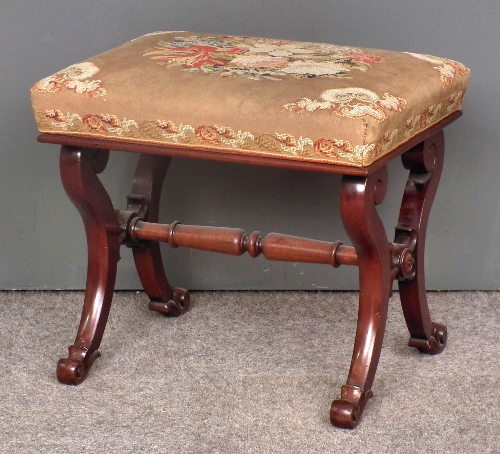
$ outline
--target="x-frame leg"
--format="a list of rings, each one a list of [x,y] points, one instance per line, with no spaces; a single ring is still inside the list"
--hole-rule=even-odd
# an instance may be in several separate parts
[[[342,183],[340,201],[342,220],[354,248],[344,246],[339,242],[329,243],[277,234],[270,234],[264,238],[257,231],[248,236],[242,230],[173,224],[165,226],[157,225],[161,190],[170,161],[170,157],[141,154],[125,211],[116,211],[97,175],[104,170],[109,154],[107,150],[63,146],[61,150],[61,175],[66,192],[81,214],[85,227],[88,246],[88,272],[84,305],[75,343],[69,347],[69,356],[58,361],[57,378],[65,384],[79,384],[85,379],[95,359],[100,356],[98,351],[109,313],[114,287],[120,246],[125,243],[133,249],[134,258],[142,284],[151,301],[150,308],[173,316],[181,315],[189,309],[189,292],[171,287],[165,275],[158,241],[167,241],[174,247],[180,245],[238,255],[247,251],[254,257],[262,253],[269,259],[330,264],[335,267],[343,264],[358,265],[360,284],[358,322],[351,365],[346,384],[341,388],[341,398],[332,402],[330,420],[337,427],[354,428],[359,423],[366,403],[372,395],[372,387],[381,351],[389,301],[394,279],[398,279],[403,310],[411,337],[409,344],[426,353],[440,353],[446,344],[446,327],[431,321],[426,295],[424,269],[425,236],[430,209],[438,186],[443,162],[444,142],[441,131],[402,154],[403,165],[411,172],[404,192],[394,243],[389,243],[375,206],[383,201],[387,187],[387,171],[385,165],[365,176],[344,175]]]

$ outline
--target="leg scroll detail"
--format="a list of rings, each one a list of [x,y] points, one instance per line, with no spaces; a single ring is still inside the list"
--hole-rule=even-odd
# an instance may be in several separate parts
[[[180,316],[189,310],[190,304],[190,296],[187,290],[170,286],[165,273],[159,243],[155,241],[146,241],[138,245],[132,245],[135,264],[143,287],[150,300],[149,309],[155,311],[163,313],[168,316]],[[127,212],[136,212],[143,221],[158,223],[159,207],[162,185],[172,159],[165,156],[141,155],[136,170],[127,208]]]
[[[355,386],[343,385],[341,389],[341,399],[332,401],[330,413],[330,422],[337,427],[347,429],[354,429],[359,423],[367,402],[373,395],[372,390],[365,391],[362,389]]]
[[[396,242],[404,241],[405,230],[414,232],[416,239],[413,255],[415,262],[415,274],[414,278],[398,282],[402,307],[407,326],[411,336],[408,346],[415,347],[421,352],[431,354],[438,354],[445,348],[447,337],[447,331],[445,326],[432,322],[428,305],[425,283],[424,261],[425,241],[428,220],[432,204],[438,187],[443,165],[444,155],[444,136],[442,130],[406,152],[402,156],[403,165],[410,171],[402,201],[396,234]]]
[[[62,383],[76,385],[84,381],[93,363],[101,355],[98,351],[106,325],[113,295],[120,244],[120,228],[117,217],[107,193],[96,174],[105,169],[109,152],[104,150],[83,149],[63,146],[61,150],[60,163],[62,182],[69,197],[82,216],[87,238],[88,258],[87,281],[84,304],[79,327],[74,344],[69,347],[69,357],[60,360],[57,367],[57,377]]]
[[[433,354],[437,354],[442,352],[446,346],[447,338],[447,330],[446,326],[437,323],[433,323],[433,333],[428,339],[414,338],[410,338],[408,346],[417,348],[421,353]]]
[[[160,312],[166,315],[171,316],[178,316],[182,315],[189,310],[190,306],[190,296],[189,291],[183,289],[175,288],[171,288],[173,293],[172,297],[173,298],[166,302],[162,301],[150,301],[149,306],[149,310]]]
[[[101,356],[100,352],[97,350],[91,353],[90,354],[87,348],[73,345],[69,347],[69,358],[62,358],[58,361],[56,372],[58,380],[62,383],[72,385],[77,385],[83,382],[86,378],[95,360]]]
[[[340,400],[333,401],[330,413],[330,421],[337,427],[351,429],[359,425],[366,403],[373,395],[371,389],[374,379],[381,351],[393,276],[393,271],[391,247],[387,240],[384,227],[375,208],[383,201],[387,184],[387,171],[384,167],[365,177],[344,176],[342,182],[340,204],[342,218],[346,231],[354,246],[358,259],[360,286],[358,320],[351,365],[346,385],[342,387]]]

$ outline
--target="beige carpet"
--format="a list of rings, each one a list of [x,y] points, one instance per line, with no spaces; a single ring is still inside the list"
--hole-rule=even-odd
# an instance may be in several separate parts
[[[55,378],[55,364],[75,337],[83,296],[83,292],[0,292],[0,453],[398,453],[500,453],[500,293],[481,292],[431,293],[429,297],[434,319],[449,326],[448,348],[439,356],[424,356],[406,346],[408,336],[396,293],[391,302],[384,346],[374,387],[375,397],[370,401],[360,426],[352,432],[331,427],[328,416],[331,400],[337,397],[348,372],[356,322],[357,294],[345,292],[197,292],[192,294],[192,310],[177,320],[148,311],[144,293],[117,292],[101,349],[103,356],[96,363],[87,381],[78,387],[61,386]]]

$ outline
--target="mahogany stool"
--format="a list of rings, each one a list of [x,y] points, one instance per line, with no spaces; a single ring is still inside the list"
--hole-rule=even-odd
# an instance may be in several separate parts
[[[62,145],[60,163],[63,186],[84,220],[88,244],[88,275],[83,312],[75,342],[57,366],[58,381],[75,385],[84,381],[96,357],[110,310],[120,245],[131,247],[141,281],[150,300],[149,309],[171,316],[183,315],[190,307],[189,291],[169,286],[160,255],[159,242],[228,254],[263,255],[270,260],[358,266],[360,284],[358,321],[350,371],[339,400],[332,401],[330,422],[341,428],[354,428],[360,420],[371,390],[382,346],[388,303],[394,280],[398,281],[402,307],[411,338],[408,345],[430,355],[442,352],[447,340],[446,327],[431,320],[427,302],[424,275],[424,250],[427,221],[442,170],[444,146],[443,128],[458,118],[470,70],[456,61],[427,55],[273,39],[158,31],[141,37],[81,63],[74,64],[38,82],[30,91],[41,142]],[[157,223],[161,188],[172,156],[341,174],[340,208],[342,220],[353,246],[271,233],[264,237],[258,231],[248,235],[240,229]],[[97,175],[105,169],[110,150],[141,153],[125,211],[115,210]],[[400,156],[409,173],[393,243],[389,242],[375,207],[383,201],[387,186],[387,162]]]

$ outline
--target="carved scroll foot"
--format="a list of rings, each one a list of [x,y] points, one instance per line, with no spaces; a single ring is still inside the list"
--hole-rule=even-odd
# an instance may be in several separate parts
[[[425,282],[424,261],[425,242],[427,225],[432,204],[438,187],[443,165],[444,155],[444,139],[443,130],[402,154],[403,166],[410,171],[402,201],[396,234],[396,242],[405,243],[410,238],[406,235],[410,232],[416,239],[413,255],[415,262],[415,276],[411,279],[402,280],[398,282],[402,307],[404,315],[411,337],[408,345],[417,348],[421,353],[435,354],[440,353],[446,347],[447,331],[445,326],[432,321],[428,305]]]
[[[190,295],[188,290],[177,288],[170,287],[173,292],[173,298],[166,302],[162,301],[150,301],[149,305],[149,309],[153,311],[161,312],[168,316],[176,317],[182,315],[189,310],[190,306]]]
[[[58,381],[64,384],[73,385],[78,385],[85,380],[95,360],[101,356],[100,352],[97,350],[89,354],[88,350],[84,347],[73,346],[69,346],[69,358],[62,358],[58,361],[56,372]],[[78,359],[82,357],[83,355],[83,359]]]
[[[437,323],[433,323],[433,334],[427,339],[414,338],[410,338],[408,346],[417,348],[421,353],[432,354],[437,354],[441,353],[444,349],[446,345],[447,339],[447,330],[446,326]]]
[[[364,391],[360,388],[354,386],[344,385],[341,390],[341,399],[332,401],[330,413],[330,422],[337,427],[347,429],[354,429],[359,423],[361,419],[366,403],[373,395],[372,390]]]

